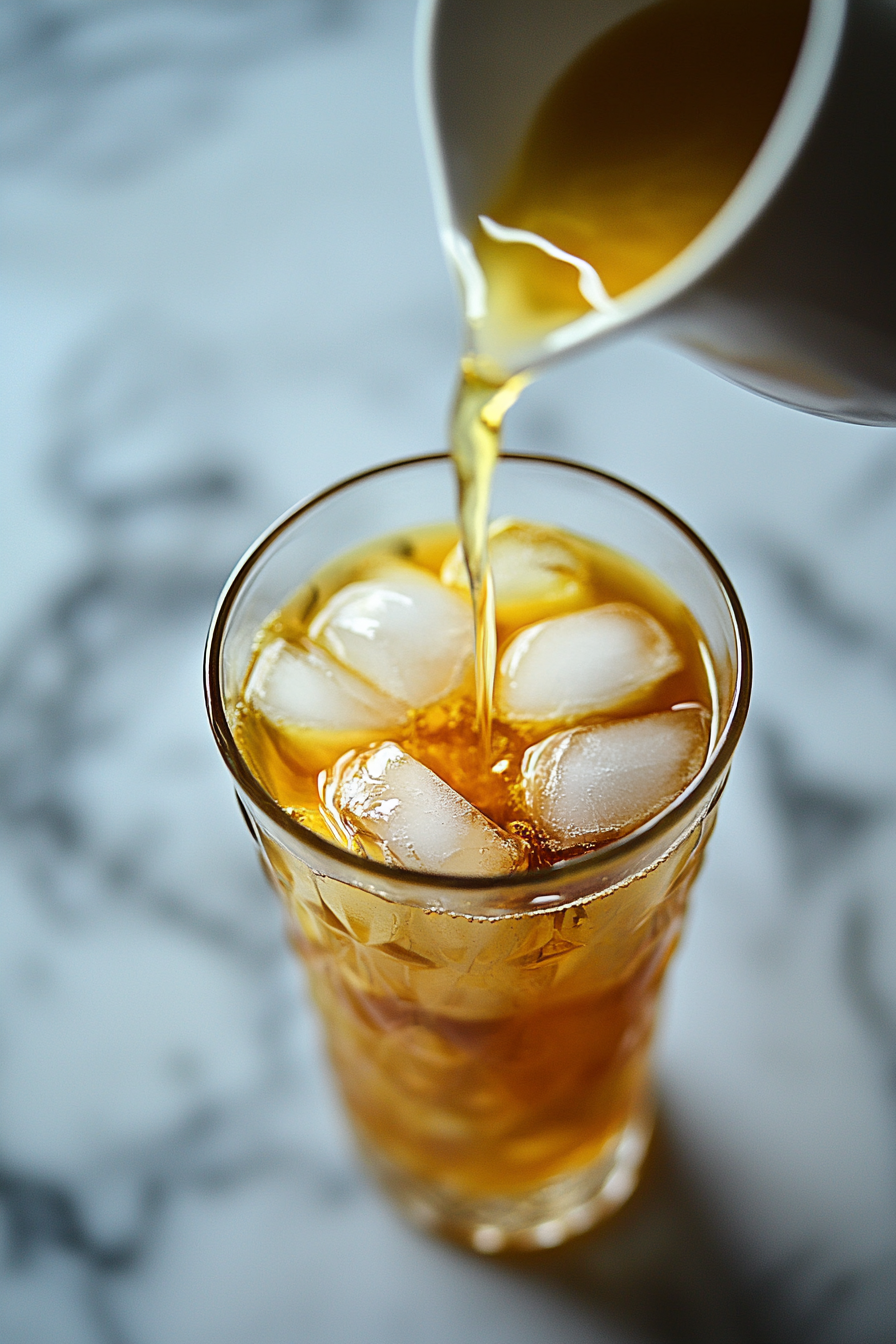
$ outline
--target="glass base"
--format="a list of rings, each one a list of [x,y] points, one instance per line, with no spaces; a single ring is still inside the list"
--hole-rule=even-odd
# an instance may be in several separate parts
[[[557,1178],[526,1194],[465,1199],[420,1181],[397,1170],[377,1154],[364,1153],[376,1179],[411,1222],[421,1228],[462,1243],[485,1255],[512,1250],[548,1249],[592,1228],[622,1205],[634,1191],[653,1128],[653,1115],[647,1112],[633,1119],[590,1166]]]

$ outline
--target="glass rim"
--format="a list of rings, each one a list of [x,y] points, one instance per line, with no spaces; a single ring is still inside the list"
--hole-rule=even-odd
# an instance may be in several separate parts
[[[447,891],[520,893],[543,885],[553,872],[565,883],[575,882],[639,851],[644,845],[674,831],[700,797],[709,794],[726,773],[746,718],[752,682],[752,656],[749,635],[742,606],[723,566],[694,530],[658,499],[629,482],[606,471],[569,459],[537,454],[502,453],[499,462],[532,463],[578,473],[622,490],[669,522],[694,547],[711,572],[725,600],[735,634],[736,668],[731,708],[707,759],[691,783],[672,803],[631,832],[597,849],[561,862],[548,869],[529,869],[510,875],[474,877],[409,870],[384,864],[349,850],[307,828],[282,809],[249,768],[230,729],[223,693],[222,655],[229,619],[244,586],[268,551],[294,523],[333,496],[376,476],[410,467],[450,462],[450,454],[442,452],[403,458],[382,463],[345,478],[297,503],[272,523],[247,550],[225,583],[212,617],[205,648],[204,681],[206,709],[216,745],[238,788],[275,824],[307,848],[359,874],[359,887],[388,875],[389,885],[411,889],[428,887]]]

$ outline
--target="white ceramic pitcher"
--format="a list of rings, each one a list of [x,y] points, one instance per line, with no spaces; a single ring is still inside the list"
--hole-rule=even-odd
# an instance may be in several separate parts
[[[755,160],[723,207],[701,234],[666,267],[601,313],[596,311],[562,329],[525,354],[525,365],[543,365],[570,349],[637,327],[671,342],[731,379],[785,403],[831,417],[872,424],[896,424],[896,0],[812,0],[806,36],[786,94]],[[469,304],[469,236],[517,152],[540,101],[565,68],[603,31],[656,0],[421,0],[418,19],[417,64],[420,114],[441,236]]]

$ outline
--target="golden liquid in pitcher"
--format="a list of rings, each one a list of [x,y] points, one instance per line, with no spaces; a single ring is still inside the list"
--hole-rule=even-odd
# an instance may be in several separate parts
[[[504,384],[505,356],[625,295],[677,257],[714,218],[745,173],[767,133],[793,73],[808,18],[809,0],[661,0],[626,19],[597,38],[561,76],[540,106],[508,177],[481,214],[470,238],[485,280],[486,312],[470,329],[453,424],[452,449],[458,471],[462,532],[475,600],[479,720],[482,736],[487,740],[495,655],[490,612],[486,526],[491,475],[499,452],[501,420],[526,381],[525,373]]]

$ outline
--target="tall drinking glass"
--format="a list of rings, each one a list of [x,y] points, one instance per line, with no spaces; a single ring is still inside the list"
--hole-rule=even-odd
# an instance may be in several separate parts
[[[686,604],[703,632],[702,650],[714,696],[710,753],[698,776],[660,815],[602,849],[550,868],[498,878],[472,879],[389,868],[331,844],[290,818],[251,772],[234,741],[234,715],[256,636],[263,622],[327,561],[376,537],[444,520],[454,489],[453,468],[445,455],[413,459],[374,469],[323,492],[276,523],[247,554],[228,583],[213,619],[206,655],[206,695],[211,724],[266,871],[285,904],[288,935],[305,964],[341,1092],[363,1155],[376,1177],[414,1222],[465,1241],[479,1251],[554,1245],[602,1218],[632,1193],[652,1126],[650,1051],[660,986],[680,935],[688,894],[699,867],[747,710],[750,681],[749,642],[740,604],[722,568],[700,540],[667,509],[623,481],[573,462],[505,454],[495,474],[493,512],[557,526],[619,550],[653,572]]]

